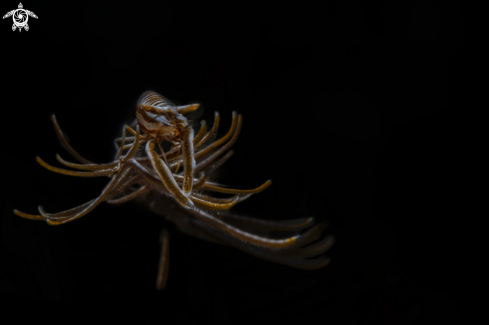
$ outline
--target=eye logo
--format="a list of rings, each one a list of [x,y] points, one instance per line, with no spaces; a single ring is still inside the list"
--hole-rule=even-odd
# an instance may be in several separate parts
[[[11,11],[4,15],[3,18],[4,19],[8,17],[12,16],[14,24],[12,26],[12,31],[15,31],[18,27],[19,33],[23,27],[27,32],[29,29],[29,27],[27,23],[28,19],[29,15],[30,16],[37,19],[39,17],[32,12],[28,10],[23,9],[23,5],[19,2],[18,8]]]

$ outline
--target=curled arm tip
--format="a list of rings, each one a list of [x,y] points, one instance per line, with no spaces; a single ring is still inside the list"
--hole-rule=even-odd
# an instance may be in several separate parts
[[[32,215],[24,213],[18,210],[14,209],[13,212],[16,215],[23,218],[31,220],[45,220],[45,218],[43,216],[39,215]]]

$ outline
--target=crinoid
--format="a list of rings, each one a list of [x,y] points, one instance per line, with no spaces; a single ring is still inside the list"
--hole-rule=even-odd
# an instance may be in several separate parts
[[[32,220],[44,220],[50,225],[58,225],[73,221],[87,214],[103,201],[113,204],[120,204],[136,199],[152,211],[175,223],[179,230],[189,235],[205,240],[234,247],[259,258],[301,269],[317,269],[329,264],[329,258],[323,254],[334,243],[334,237],[328,236],[314,244],[328,224],[324,221],[316,224],[313,217],[292,220],[270,221],[239,215],[228,211],[231,207],[270,186],[271,181],[267,181],[257,188],[249,190],[233,189],[209,180],[209,175],[231,157],[234,151],[228,151],[238,138],[242,124],[242,116],[234,112],[231,127],[225,136],[215,140],[220,118],[216,111],[212,128],[207,132],[206,122],[202,120],[200,129],[195,135],[184,114],[195,111],[199,104],[177,106],[155,92],[147,91],[138,99],[135,123],[123,127],[122,136],[114,141],[117,151],[114,161],[104,164],[96,164],[83,157],[73,149],[57,123],[55,116],[51,116],[56,133],[62,145],[80,164],[69,162],[57,155],[57,159],[61,164],[81,171],[66,170],[49,165],[37,156],[36,161],[50,171],[72,176],[85,177],[109,176],[110,180],[98,198],[69,210],[53,214],[45,212],[39,205],[39,215],[32,215],[14,210],[15,215]],[[156,288],[161,290],[165,287],[168,271],[169,233],[165,228],[161,233],[162,248]],[[233,195],[227,198],[218,198],[211,196],[210,191]],[[171,142],[173,147],[165,153],[161,145],[164,140]],[[126,132],[132,133],[130,137],[126,136]],[[140,154],[144,146],[144,155]]]

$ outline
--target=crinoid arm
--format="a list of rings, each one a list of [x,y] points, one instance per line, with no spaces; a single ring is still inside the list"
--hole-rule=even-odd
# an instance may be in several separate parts
[[[115,199],[107,200],[107,203],[112,204],[120,204],[125,203],[139,196],[144,194],[150,190],[147,186],[141,186],[141,187],[135,190],[130,193]]]
[[[218,112],[215,112],[214,117],[214,122],[212,127],[210,131],[206,133],[204,137],[195,145],[196,149],[197,149],[204,145],[209,141],[211,141],[214,136],[216,135],[219,127],[220,120],[220,116]]]
[[[176,110],[181,114],[185,114],[196,111],[199,108],[200,104],[192,104],[188,105],[180,106],[176,107]]]
[[[79,163],[70,162],[57,155],[57,159],[62,165],[76,170],[65,169],[49,165],[37,156],[36,161],[50,171],[75,177],[90,177],[105,176],[111,179],[98,197],[72,209],[56,213],[48,213],[39,205],[39,215],[32,215],[14,210],[15,215],[32,220],[44,220],[50,225],[58,225],[73,221],[87,214],[104,201],[116,205],[135,200],[155,213],[174,223],[179,230],[191,236],[215,243],[236,248],[252,256],[272,262],[296,268],[314,270],[329,264],[329,259],[325,254],[335,241],[333,236],[321,236],[328,224],[324,221],[318,222],[312,217],[289,220],[265,220],[229,211],[235,205],[268,188],[271,184],[270,179],[254,189],[238,189],[211,181],[209,176],[232,156],[231,146],[236,142],[242,128],[243,118],[234,111],[230,128],[224,136],[215,140],[220,121],[219,113],[215,113],[213,127],[208,131],[205,121],[201,122],[200,130],[195,134],[188,120],[182,115],[197,110],[200,104],[177,106],[162,96],[152,91],[144,92],[138,101],[135,122],[122,128],[122,136],[114,140],[116,151],[114,160],[104,164],[96,164],[85,158],[72,148],[67,137],[61,130],[53,113],[51,118],[58,138],[62,145]],[[163,230],[160,235],[161,252],[156,286],[159,291],[165,287],[168,275],[169,257],[169,231]],[[165,152],[163,140],[172,144],[171,148]],[[214,197],[213,193],[229,194],[229,197]]]
[[[134,156],[140,143],[140,131],[138,125],[136,128],[136,138],[132,145],[132,147],[126,155],[119,159],[119,164],[115,167],[109,170],[103,169],[90,172],[79,172],[66,170],[48,165],[37,156],[37,160],[41,165],[51,171],[72,176],[83,176],[87,177],[104,176],[112,176],[111,180],[104,189],[99,197],[75,208],[54,214],[46,213],[41,205],[38,208],[40,215],[30,215],[17,210],[12,211],[17,215],[21,217],[33,220],[44,220],[50,225],[57,225],[66,223],[77,219],[85,215],[94,209],[99,204],[104,201],[111,199],[118,193],[113,190],[117,188],[120,191],[124,189],[120,186],[124,179],[125,171],[132,166],[124,162]],[[90,165],[95,165],[92,163],[87,163]]]
[[[233,236],[226,232],[217,231],[215,227],[209,227],[209,225],[198,222],[201,220],[191,221],[191,223],[200,228],[201,232],[218,239],[248,254],[268,261],[301,269],[317,269],[326,266],[330,261],[328,257],[323,254],[331,247],[334,242],[334,237],[328,236],[321,240],[315,243],[321,237],[321,233],[325,230],[328,224],[324,221],[316,224],[313,218],[302,219],[259,223],[257,219],[251,218],[247,223],[255,225],[259,224],[258,228],[251,227],[239,228],[229,222],[230,218],[230,212],[225,212],[226,217],[222,219],[224,223],[235,227],[243,232],[262,238],[267,238],[261,244],[249,243]],[[273,241],[277,238],[287,238],[295,238],[295,242],[289,246],[281,247],[274,246]],[[273,233],[273,237],[265,232],[261,229],[265,224],[270,227],[268,231]],[[293,231],[289,231],[292,226],[298,227]],[[244,222],[242,216],[240,222]],[[303,230],[308,228],[308,230],[301,232]],[[310,259],[312,256],[317,258]],[[194,215],[199,212],[195,211]]]
[[[94,163],[80,155],[80,154],[71,147],[68,140],[62,131],[57,122],[56,118],[54,114],[52,114],[51,117],[52,122],[57,136],[62,146],[75,158],[80,162],[82,163],[89,164],[94,164]]]
[[[233,115],[232,122],[231,126],[227,134],[218,140],[214,142],[208,146],[196,152],[195,157],[196,160],[201,159],[211,153],[232,138],[235,132],[239,135],[240,130],[242,122],[242,116],[237,114],[234,110],[232,114]],[[237,128],[239,130],[236,132]]]
[[[188,127],[185,132],[183,141],[182,145],[183,161],[184,175],[183,188],[183,192],[185,196],[189,196],[192,191],[194,170],[195,166],[194,154],[193,141],[193,129],[190,127]]]
[[[160,255],[156,285],[156,290],[162,290],[165,288],[167,280],[169,268],[169,252],[170,234],[167,229],[163,229],[160,234],[160,242],[161,246]]]
[[[205,135],[207,130],[206,121],[204,120],[201,121],[201,126],[198,132],[193,139],[193,145],[194,147],[202,140]]]
[[[154,149],[155,143],[152,139],[146,143],[146,153],[150,158],[151,164],[153,168],[157,173],[164,185],[177,201],[179,203],[184,207],[188,209],[194,206],[192,202],[179,187],[167,165],[163,162]]]
[[[87,177],[91,177],[108,176],[112,174],[113,172],[111,168],[107,169],[97,170],[90,172],[82,172],[67,170],[60,168],[52,166],[43,161],[40,157],[36,157],[36,161],[42,166],[50,171],[70,176]]]
[[[275,263],[301,269],[316,269],[326,266],[329,262],[329,258],[323,254],[334,244],[334,236],[327,236],[321,239],[321,235],[328,223],[324,221],[319,223],[312,217],[289,220],[272,221],[255,218],[226,211],[214,216],[200,209],[185,210],[178,205],[172,204],[172,195],[151,192],[146,195],[138,197],[137,201],[155,213],[164,217],[175,224],[180,231],[188,235],[204,240],[222,245],[234,247],[250,255]]]

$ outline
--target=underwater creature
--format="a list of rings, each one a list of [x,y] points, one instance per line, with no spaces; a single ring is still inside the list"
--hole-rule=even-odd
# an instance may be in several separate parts
[[[317,269],[327,265],[331,259],[324,255],[334,242],[334,237],[330,235],[318,241],[327,225],[326,221],[317,223],[314,217],[274,221],[260,219],[234,213],[229,211],[233,206],[266,189],[271,183],[270,179],[254,189],[235,189],[211,181],[209,175],[229,159],[234,151],[228,151],[238,138],[242,125],[242,116],[234,112],[231,127],[224,136],[216,140],[220,117],[216,111],[212,128],[208,132],[205,120],[201,122],[200,129],[195,135],[191,124],[184,115],[198,109],[199,104],[177,106],[156,92],[148,91],[140,96],[136,109],[136,120],[130,125],[124,125],[121,137],[115,139],[116,154],[113,161],[103,164],[97,164],[85,158],[73,149],[58,124],[54,114],[50,116],[61,145],[80,163],[69,162],[57,155],[57,159],[61,164],[80,171],[64,169],[52,166],[36,156],[36,161],[48,170],[65,175],[81,177],[110,177],[109,182],[98,197],[77,207],[59,213],[46,213],[42,206],[38,207],[40,215],[32,215],[14,209],[14,214],[27,219],[44,221],[49,225],[61,225],[75,220],[87,214],[102,202],[118,205],[134,199],[155,213],[174,223],[180,231],[191,236],[212,242],[237,248],[251,255],[268,261],[302,269]],[[169,231],[163,228],[160,235],[161,249],[156,288],[161,291],[166,285],[169,263]],[[230,194],[228,198],[211,197],[210,192]],[[164,151],[161,144],[165,141],[172,143],[170,150]]]

